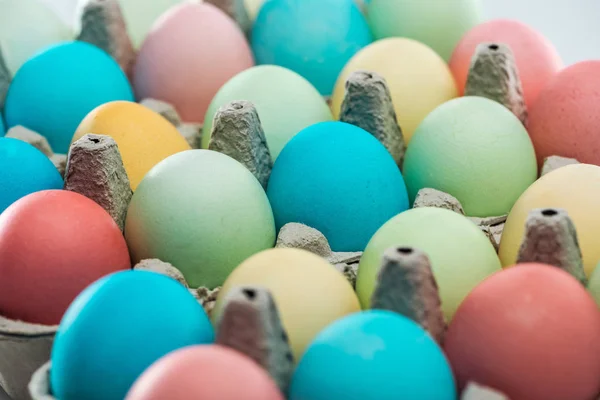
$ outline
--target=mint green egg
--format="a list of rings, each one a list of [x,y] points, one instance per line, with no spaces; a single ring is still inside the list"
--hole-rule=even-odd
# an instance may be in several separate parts
[[[592,273],[589,280],[588,285],[588,290],[600,308],[600,264],[598,264]]]
[[[376,39],[391,37],[407,37],[421,42],[429,46],[448,62],[454,49],[464,34],[483,20],[481,0],[369,0],[367,4],[367,20]]]
[[[446,102],[429,114],[417,129],[412,138],[406,153],[403,171],[410,198],[412,203],[420,189],[433,188],[450,194],[459,200],[468,216],[483,217],[507,215],[520,195],[537,179],[537,161],[532,143],[525,128],[516,116],[506,108],[498,103],[488,99],[479,97],[463,97]]]
[[[206,150],[188,150],[170,156],[151,169],[138,186],[132,198],[128,211],[125,229],[125,237],[134,263],[146,259],[157,258],[170,263],[181,271],[192,288],[203,286],[213,288],[222,285],[231,271],[247,258],[274,245],[275,239],[275,226],[272,211],[266,194],[255,176],[236,160],[218,152]]]
[[[409,246],[419,249],[427,254],[437,283],[444,313],[447,321],[451,321],[452,317],[463,300],[479,283],[492,274],[501,270],[501,264],[494,248],[489,240],[476,225],[462,215],[446,209],[424,207],[403,212],[390,220],[379,229],[370,241],[360,261],[356,285],[356,289],[363,309],[368,308],[381,264],[383,254],[388,248]]]
[[[333,117],[327,103],[314,86],[297,73],[282,67],[271,65],[261,65],[249,69],[240,73],[227,82],[214,97],[206,113],[203,130],[202,147],[207,149],[210,141],[214,116],[220,107],[237,100],[246,100],[252,102],[256,108],[263,127],[272,158],[275,160],[287,142],[296,134],[307,127],[320,122],[331,121]]]

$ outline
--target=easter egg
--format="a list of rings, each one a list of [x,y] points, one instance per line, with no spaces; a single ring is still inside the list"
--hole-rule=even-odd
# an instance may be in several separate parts
[[[4,136],[6,132],[5,133],[4,119],[1,113],[0,114],[0,136]]]
[[[545,157],[556,155],[574,158],[584,163],[600,165],[600,138],[598,138],[598,124],[600,120],[600,83],[597,77],[600,76],[600,60],[595,60],[578,63],[565,69],[542,90],[534,107],[531,109],[528,128],[538,156],[538,161],[541,166]]]
[[[336,79],[346,64],[358,51],[372,42],[372,37],[366,20],[353,0],[270,0],[262,6],[252,29],[251,44],[258,64],[271,64],[278,65],[291,69],[307,79],[325,96],[331,95]]]
[[[0,51],[10,73],[14,75],[23,64],[32,56],[40,50],[52,44],[71,39],[72,35],[70,30],[53,11],[39,0],[0,0]]]
[[[273,65],[265,65],[251,68],[237,75],[225,84],[219,91],[209,106],[204,122],[202,140],[203,147],[208,148],[211,136],[214,118],[219,108],[233,101],[244,100],[252,102],[256,108],[265,134],[272,158],[276,159],[283,148],[292,137],[303,129],[318,122],[329,121],[333,119],[328,106],[323,98],[315,88],[305,79],[291,70]]]
[[[590,277],[588,284],[588,290],[600,308],[600,269],[597,265],[593,271]]]
[[[33,146],[23,141],[11,138],[0,137],[0,182],[0,213],[17,200],[29,194],[43,190],[54,189],[62,189],[63,185],[63,181],[57,169],[47,156]]]
[[[125,75],[114,59],[97,47],[87,43],[77,41],[58,44],[50,47],[31,58],[19,69],[8,89],[5,107],[5,115],[8,126],[22,125],[45,136],[54,151],[63,154],[68,152],[71,139],[79,123],[88,113],[101,104],[116,100],[133,100],[132,91]]]
[[[582,285],[567,273],[557,268],[540,264],[522,264],[495,274],[472,291],[458,310],[447,331],[444,347],[461,388],[471,381],[499,390],[512,400],[543,400],[594,399],[600,390],[600,314],[598,307]]]
[[[370,0],[367,4],[366,13],[368,21],[376,39],[391,37],[407,37],[421,42],[432,48],[445,60],[449,59],[456,45],[465,33],[482,21],[481,0],[441,0],[430,2],[407,0],[394,1],[384,0]]]
[[[337,319],[360,310],[358,299],[346,278],[324,259],[307,251],[296,249],[284,248],[264,251],[249,258],[233,271],[227,279],[220,292],[213,313],[214,320],[218,320],[223,305],[223,301],[232,288],[243,285],[258,285],[269,290],[274,298],[296,360],[300,359],[306,347],[322,329]]]
[[[464,35],[454,51],[450,60],[449,64],[458,86],[459,91],[463,94],[472,58],[478,45],[484,42],[498,42],[508,45],[513,51],[524,93],[526,103],[529,107],[533,106],[541,90],[557,73],[563,66],[562,60],[551,42],[531,27],[517,20],[495,19],[478,25]]]
[[[419,190],[426,188],[433,188],[450,194],[460,201],[466,214],[470,216],[485,217],[506,215],[520,196],[537,178],[537,167],[534,149],[526,129],[515,115],[502,105],[486,98],[478,97],[463,97],[445,103],[428,115],[416,131],[408,147],[403,166],[403,170],[411,202],[413,202]]]
[[[146,173],[161,161],[171,155],[191,148],[184,138],[171,123],[160,115],[141,105],[133,102],[118,101],[104,104],[94,109],[81,121],[71,141],[75,141],[90,133],[111,136],[117,143],[132,189],[135,190]]]
[[[531,210],[541,208],[560,208],[565,209],[576,227],[578,242],[582,252],[585,271],[588,277],[600,259],[600,248],[597,243],[600,235],[600,216],[596,211],[600,206],[600,167],[592,165],[580,164],[562,167],[542,177],[527,189],[515,204],[507,219],[500,244],[499,253],[503,266],[509,266],[516,263],[519,249],[523,239],[526,219]]]
[[[194,398],[205,400],[226,400],[230,399],[259,400],[284,400],[283,396],[266,372],[255,362],[244,355],[226,347],[215,345],[195,346],[175,351],[159,360],[148,369],[136,382],[127,396],[125,400],[187,400]]]
[[[250,20],[254,22],[257,16],[260,9],[265,1],[266,0],[244,0],[244,5],[247,13]]]
[[[145,271],[125,271],[110,275],[95,282],[84,290],[70,306],[60,324],[52,347],[50,380],[53,394],[61,400],[81,399],[98,400],[121,400],[138,377],[158,359],[177,349],[194,345],[212,343],[214,339],[213,328],[203,308],[185,287],[172,278],[157,273]]]
[[[206,111],[211,101],[221,86],[238,73],[254,65],[253,57],[245,37],[235,22],[219,9],[207,2],[185,2],[180,5],[173,7],[156,22],[140,49],[134,69],[134,87],[138,99],[153,98],[165,101],[173,105],[186,122],[203,122]]]
[[[404,38],[389,38],[375,42],[358,53],[349,61],[338,78],[332,98],[331,105],[334,117],[338,118],[344,98],[346,81],[353,72],[364,70],[375,72],[384,77],[389,87],[398,122],[402,129],[405,141],[409,143],[414,131],[424,118],[439,105],[457,96],[457,88],[451,73],[443,59],[430,48],[423,44],[413,40]]]
[[[323,122],[307,128],[295,136],[285,147],[274,164],[267,191],[273,210],[278,231],[287,223],[298,222],[319,230],[325,235],[334,251],[362,251],[373,234],[389,219],[408,208],[406,188],[401,173],[392,157],[381,143],[366,131],[353,125],[339,122]]]
[[[412,321],[398,314],[378,310],[352,314],[333,323],[323,330],[310,345],[298,366],[292,379],[289,400],[328,400],[332,399],[365,400],[426,399],[453,400],[457,398],[454,380],[450,366],[441,349],[426,331]]]
[[[74,192],[58,190],[50,190],[33,193],[15,202],[0,215],[0,314],[8,318],[49,325],[58,324],[66,309],[76,296],[89,284],[110,273],[131,268],[127,246],[120,230],[108,213],[92,200]]]
[[[157,258],[170,263],[179,269],[192,287],[204,286],[212,288],[222,285],[229,273],[245,259],[263,250],[273,247],[275,240],[275,229],[272,212],[267,196],[257,179],[239,162],[223,154],[207,150],[192,150],[173,155],[155,166],[142,181],[132,198],[127,214],[125,234],[134,261],[152,258]]]
[[[488,276],[500,270],[501,266],[494,248],[488,239],[475,224],[456,212],[444,209],[424,207],[406,211],[387,222],[371,239],[360,262],[356,285],[356,289],[363,308],[369,308],[371,298],[384,251],[392,247],[401,246],[411,246],[425,252],[429,259],[439,290],[443,311],[447,320],[451,320],[457,308],[470,291]]]

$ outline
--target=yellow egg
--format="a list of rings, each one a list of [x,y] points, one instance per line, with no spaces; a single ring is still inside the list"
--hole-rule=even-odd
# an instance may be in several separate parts
[[[74,142],[89,133],[111,136],[117,142],[132,189],[135,190],[146,173],[158,163],[172,154],[191,149],[187,142],[174,126],[160,115],[143,106],[136,103],[123,101],[115,101],[99,106],[88,114],[79,125],[72,140]]]
[[[524,229],[526,218],[532,209],[549,207],[565,209],[573,221],[577,231],[579,243],[582,253],[586,273],[589,277],[600,260],[600,248],[599,244],[600,230],[600,170],[598,166],[586,164],[577,164],[560,168],[542,177],[528,188],[515,204],[510,213],[502,237],[499,253],[503,267],[515,264],[524,233]]]
[[[258,285],[269,289],[273,296],[289,338],[296,361],[298,361],[308,345],[321,330],[334,321],[348,314],[360,311],[359,301],[351,286],[343,275],[324,259],[307,251],[295,249],[270,249],[252,256],[235,269],[226,281],[219,294],[213,315],[213,319],[217,320],[221,310],[223,299],[233,287],[243,285]]]
[[[360,70],[376,72],[385,78],[389,87],[399,123],[402,129],[407,143],[422,120],[439,105],[456,97],[458,93],[454,79],[445,61],[434,50],[419,42],[404,38],[389,38],[377,41],[364,48],[351,59],[341,73],[336,84],[332,98],[332,110],[334,117],[339,118],[340,110],[345,94],[345,84],[351,73]]]

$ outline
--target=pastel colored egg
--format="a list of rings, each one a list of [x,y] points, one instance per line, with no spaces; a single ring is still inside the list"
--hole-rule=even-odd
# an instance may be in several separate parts
[[[600,60],[581,62],[565,69],[542,90],[534,107],[531,109],[528,128],[538,156],[538,161],[541,166],[545,158],[550,156],[557,155],[574,158],[581,162],[600,165],[600,139],[598,135],[598,125],[600,121],[600,83],[597,78],[600,74]]]
[[[539,208],[560,208],[565,209],[576,227],[579,245],[581,249],[586,273],[589,277],[600,258],[600,248],[597,240],[600,235],[600,215],[597,211],[600,206],[600,167],[592,165],[581,164],[562,167],[542,177],[527,189],[515,204],[509,215],[503,233],[499,253],[503,266],[509,266],[516,263],[519,249],[523,239],[526,219],[531,210]]]
[[[446,333],[444,347],[461,388],[471,381],[499,390],[512,400],[543,400],[594,399],[600,390],[600,314],[598,307],[582,285],[567,273],[555,267],[539,264],[523,264],[495,274],[472,291],[458,310]]]
[[[144,176],[158,163],[171,155],[191,148],[184,138],[172,124],[160,115],[139,104],[131,102],[118,101],[104,104],[94,109],[81,121],[72,139],[73,142],[90,133],[111,136],[117,143],[132,189],[135,190]]]
[[[256,363],[242,354],[226,347],[215,345],[195,346],[176,351],[160,359],[145,372],[136,382],[127,396],[125,400],[187,400],[191,398],[206,400],[226,400],[230,399],[259,400],[284,400],[282,394],[266,372]]]
[[[272,212],[267,196],[257,179],[239,162],[221,153],[205,150],[192,150],[173,155],[155,166],[142,181],[132,198],[126,219],[125,234],[134,261],[152,258],[158,258],[172,264],[183,272],[190,286],[214,288],[223,284],[230,272],[245,259],[263,250],[273,247],[275,240],[275,229]]]
[[[365,70],[375,72],[383,76],[388,84],[398,121],[403,131],[405,142],[409,143],[414,132],[423,119],[439,105],[457,96],[457,88],[451,73],[444,60],[430,48],[423,44],[413,40],[404,38],[389,38],[380,40],[365,48],[353,57],[344,68],[337,81],[331,102],[331,107],[335,118],[339,118],[341,108],[345,93],[345,84],[351,74],[356,71]]]
[[[127,246],[120,230],[109,214],[95,202],[77,193],[59,190],[48,190],[31,194],[14,203],[0,215],[0,314],[8,318],[49,325],[58,324],[70,303],[87,285],[112,272],[131,268]]]
[[[211,101],[221,86],[238,73],[254,65],[253,57],[246,39],[237,24],[223,12],[211,4],[204,2],[185,2],[172,8],[157,21],[148,35],[141,48],[134,69],[134,87],[138,99],[153,98],[165,101],[173,105],[186,122],[203,122],[206,111]]]
[[[415,133],[406,152],[403,170],[411,202],[413,202],[419,190],[426,188],[434,188],[450,194],[460,201],[467,215],[481,217],[507,215],[519,197],[537,178],[537,168],[535,152],[527,131],[515,115],[502,105],[486,98],[478,97],[463,97],[445,103],[428,115]]]
[[[299,222],[319,230],[325,235],[334,251],[363,251],[373,234],[388,220],[409,207],[405,184],[399,169],[386,148],[369,133],[355,126],[339,122],[323,122],[307,128],[295,136],[286,146],[275,163],[270,178],[267,191],[273,210],[278,231],[289,222]]]
[[[271,64],[278,65],[291,69],[307,79],[325,96],[331,95],[336,79],[348,61],[360,50],[372,42],[372,37],[366,20],[353,0],[270,0],[261,7],[252,30],[251,43],[258,64]]]
[[[461,94],[463,94],[472,58],[478,45],[483,42],[500,42],[508,45],[513,51],[522,84],[526,102],[529,107],[533,106],[540,92],[544,87],[558,72],[563,66],[562,60],[551,42],[531,27],[517,20],[495,19],[478,25],[468,32],[461,40],[454,51],[449,64]]]
[[[249,258],[233,271],[227,279],[220,292],[213,313],[213,319],[218,321],[224,299],[232,288],[242,285],[259,285],[269,290],[273,296],[285,329],[286,329],[296,361],[300,359],[306,348],[318,333],[332,322],[344,316],[360,310],[359,302],[352,288],[344,276],[325,260],[319,256],[303,250],[285,248],[267,250]]]
[[[72,39],[73,35],[71,31],[52,10],[39,0],[0,0],[0,47],[3,58],[10,73],[14,75],[23,64],[32,56],[45,47],[63,41]]]
[[[310,345],[293,376],[290,391],[290,400],[328,400],[332,399],[365,400],[426,399],[453,400],[457,397],[454,379],[450,366],[441,349],[425,330],[412,321],[398,314],[387,311],[378,310],[358,313],[343,318],[333,323],[323,330]]]
[[[494,248],[488,239],[474,223],[456,212],[444,209],[426,207],[409,210],[390,220],[373,236],[360,262],[356,285],[357,293],[364,309],[369,308],[371,298],[384,251],[392,247],[403,246],[412,246],[425,252],[430,260],[432,269],[438,285],[443,311],[448,322],[451,320],[456,310],[468,293],[487,277],[500,270],[501,266]]]
[[[131,386],[142,373],[157,360],[171,352],[187,346],[212,343],[214,339],[213,328],[203,308],[185,287],[172,278],[157,273],[145,271],[125,271],[110,275],[95,282],[84,290],[70,306],[61,322],[54,341],[51,356],[52,365],[50,379],[53,395],[62,400],[123,400]]]
[[[63,185],[63,181],[57,169],[47,156],[31,145],[25,142],[11,138],[0,137],[0,213],[17,200],[29,194],[43,190],[54,189],[62,189]]]
[[[264,4],[265,0],[244,0],[244,5],[251,21],[254,22],[262,5]]]
[[[281,67],[270,65],[264,65],[251,68],[237,75],[225,84],[219,91],[209,106],[204,122],[202,141],[202,146],[208,149],[213,125],[213,120],[219,108],[237,100],[247,100],[253,103],[256,108],[265,134],[272,158],[276,159],[283,148],[292,137],[303,129],[318,122],[329,121],[333,119],[330,109],[323,98],[315,88],[304,78],[292,71]]]
[[[394,1],[384,0],[370,0],[367,4],[366,13],[368,21],[376,39],[391,37],[406,37],[422,42],[436,51],[443,59],[448,60],[457,44],[464,34],[483,20],[482,11],[482,5],[480,0],[441,0],[430,2],[407,0]]]
[[[590,277],[588,284],[588,290],[600,308],[600,269],[597,265],[593,271]]]
[[[113,58],[97,47],[87,43],[76,41],[63,43],[50,47],[31,58],[20,68],[9,87],[6,99],[5,114],[8,127],[22,125],[41,134],[47,138],[53,150],[58,153],[67,153],[71,139],[79,123],[88,113],[101,104],[116,100],[133,100],[132,92],[126,76]]]

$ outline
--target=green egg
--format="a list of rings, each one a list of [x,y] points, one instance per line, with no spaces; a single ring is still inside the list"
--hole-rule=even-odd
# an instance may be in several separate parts
[[[600,264],[598,264],[592,273],[589,280],[588,285],[588,290],[600,308]]]
[[[468,216],[483,217],[507,215],[520,195],[537,179],[537,161],[532,143],[525,128],[515,115],[502,105],[486,98],[476,97],[463,97],[446,102],[429,114],[417,129],[407,149],[403,170],[411,202],[414,200],[419,190],[425,188],[433,188],[450,194],[459,200]]]
[[[305,78],[290,70],[282,67],[271,65],[263,65],[251,68],[235,76],[222,87],[213,99],[206,113],[202,138],[202,148],[208,148],[211,136],[213,120],[219,108],[237,100],[246,100],[252,102],[256,108],[265,133],[266,139],[274,161],[287,142],[296,134],[305,128],[316,123],[334,120],[331,112],[324,99],[315,88]]]

